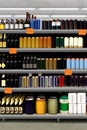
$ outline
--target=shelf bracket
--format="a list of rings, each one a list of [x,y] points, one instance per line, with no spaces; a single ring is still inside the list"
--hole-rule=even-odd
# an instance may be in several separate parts
[[[60,122],[60,118],[57,118],[57,122],[59,123]]]

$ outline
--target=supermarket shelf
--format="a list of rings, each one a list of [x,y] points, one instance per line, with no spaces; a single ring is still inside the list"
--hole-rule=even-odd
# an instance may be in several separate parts
[[[33,70],[29,69],[31,70],[27,69],[4,69],[2,70],[1,68],[0,73],[21,73],[19,74],[24,73],[22,74],[27,73],[37,73],[35,74],[42,73],[59,73],[63,74],[64,70],[41,70],[37,69]]]
[[[69,30],[34,30],[34,34],[64,34],[62,33],[67,34],[77,34],[78,32],[78,30],[76,29],[71,30],[67,29]],[[26,33],[26,30],[0,30],[0,33],[11,33],[22,34]]]
[[[5,33],[10,34],[8,33],[13,34],[11,33],[18,34],[25,34],[26,30],[0,30],[0,33],[3,33],[1,34]]]
[[[51,74],[49,73],[54,74],[64,74],[64,70],[66,69],[54,70],[49,70],[41,69],[43,70],[37,69],[33,70],[33,69],[28,70],[30,69],[4,69],[2,70],[1,68],[0,73],[6,73],[4,74],[9,73],[7,74],[12,73],[18,73],[22,74],[23,72],[23,74],[27,73],[31,73],[40,74],[38,73],[42,74],[40,73],[44,74],[42,73],[47,74]],[[87,74],[87,70],[72,70],[73,74]]]
[[[45,88],[47,87],[43,88],[21,88],[23,87],[19,88],[12,88],[12,92],[87,92],[87,86],[85,87],[51,87]],[[0,92],[4,92],[4,88],[0,88]]]
[[[87,48],[17,48],[17,52],[72,52],[70,53],[75,52],[87,52]],[[0,52],[9,52],[9,48],[0,48]]]
[[[30,115],[26,114],[22,114],[24,115],[0,115],[0,119],[87,119],[87,115],[85,114],[54,114],[56,115],[50,114],[39,115],[35,114]]]
[[[62,33],[67,34],[77,34],[78,32],[78,30],[76,29],[71,30],[67,29],[69,30],[35,30],[35,34],[64,34]]]

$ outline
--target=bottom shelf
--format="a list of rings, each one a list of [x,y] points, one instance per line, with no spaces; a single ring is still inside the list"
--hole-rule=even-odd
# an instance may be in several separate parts
[[[35,114],[31,115],[24,114],[22,115],[0,115],[0,119],[87,119],[87,115],[85,114],[58,114],[54,115],[50,114],[39,115]]]

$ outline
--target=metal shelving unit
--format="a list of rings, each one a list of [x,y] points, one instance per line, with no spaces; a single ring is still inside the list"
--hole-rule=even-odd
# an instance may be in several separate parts
[[[9,115],[11,114],[5,115],[7,114],[3,115],[0,115],[0,119],[4,120],[7,119],[59,119],[57,120],[62,119],[87,119],[87,115],[85,114],[61,114],[60,113],[53,115],[49,114],[39,115],[35,114],[29,115],[24,114],[22,115]],[[12,92],[87,92],[87,87],[60,87],[52,88],[54,87],[51,87],[47,88],[12,88]],[[17,52],[72,52],[70,53],[75,52],[87,52],[87,48],[44,48],[46,49],[42,48],[17,48]],[[31,70],[27,69],[2,69],[4,70],[0,70],[0,73],[9,73],[7,74],[14,73],[18,73],[22,74],[22,73],[26,74],[24,73],[28,73],[43,74],[41,73],[48,74],[64,74],[64,69],[58,70],[41,70],[37,69],[35,70],[29,69]],[[34,34],[78,34],[78,30],[76,29],[74,30],[34,30]],[[0,33],[5,34],[5,33],[12,34],[12,33],[15,34],[26,34],[26,30],[0,30]],[[73,74],[87,74],[87,70],[72,70]],[[2,48],[4,49],[0,49],[0,52],[9,52],[9,48]],[[4,92],[4,88],[0,88],[0,92]]]

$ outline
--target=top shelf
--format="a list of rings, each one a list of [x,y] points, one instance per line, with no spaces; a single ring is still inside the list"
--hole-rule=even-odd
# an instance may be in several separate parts
[[[72,29],[74,30],[34,30],[34,34],[78,34],[78,30],[76,29]],[[0,30],[0,33],[4,33],[2,34],[7,33],[11,33],[24,34],[26,33],[26,30]],[[87,32],[87,31],[86,30],[86,32]]]

